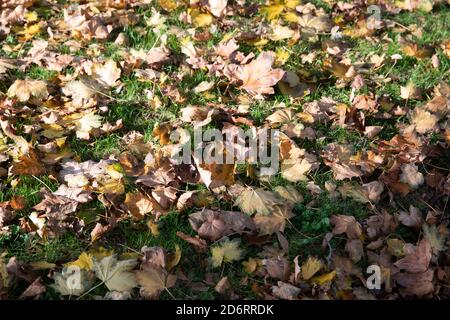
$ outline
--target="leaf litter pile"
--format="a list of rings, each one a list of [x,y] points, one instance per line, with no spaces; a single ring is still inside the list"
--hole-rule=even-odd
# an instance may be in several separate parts
[[[0,11],[0,298],[47,299],[395,299],[428,298],[445,299],[450,297],[449,201],[450,191],[450,128],[449,124],[450,6],[445,0],[378,1],[220,0],[114,0],[108,1],[2,0]],[[171,157],[175,144],[169,138],[171,131],[216,128],[224,134],[240,129],[279,129],[279,171],[267,177],[257,163],[175,163]],[[380,288],[367,288],[368,266],[379,266]]]

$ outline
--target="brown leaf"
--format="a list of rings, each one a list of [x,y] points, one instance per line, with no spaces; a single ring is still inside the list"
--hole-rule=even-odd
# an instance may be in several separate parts
[[[362,229],[360,224],[356,220],[353,216],[341,215],[334,215],[330,217],[330,221],[334,226],[332,233],[335,235],[346,233],[347,237],[350,239],[359,239],[362,234]]]
[[[13,212],[5,208],[0,206],[0,228],[1,228],[7,225],[14,217],[14,216]]]
[[[410,295],[421,297],[431,293],[434,291],[433,279],[434,273],[431,269],[423,272],[417,273],[400,273],[395,275],[394,279],[397,283],[405,288],[401,290],[402,294],[412,296]]]
[[[288,283],[282,282],[283,281],[278,281],[276,286],[272,286],[272,291],[275,296],[281,299],[290,300],[296,300],[301,290],[298,288]]]

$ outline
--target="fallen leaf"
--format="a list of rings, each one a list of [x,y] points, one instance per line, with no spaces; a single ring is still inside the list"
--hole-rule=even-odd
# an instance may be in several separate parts
[[[227,237],[217,245],[212,247],[211,246],[212,262],[212,267],[218,267],[224,263],[241,260],[243,252],[239,247],[240,242],[239,239],[234,239],[230,241]]]
[[[94,257],[93,264],[93,269],[97,277],[104,282],[108,289],[112,291],[129,291],[133,288],[137,286],[135,276],[131,271],[137,264],[137,260],[133,259],[125,260],[117,260],[116,255],[112,255],[103,258],[99,260]]]

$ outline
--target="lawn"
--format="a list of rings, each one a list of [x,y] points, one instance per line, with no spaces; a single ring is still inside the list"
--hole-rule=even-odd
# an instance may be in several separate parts
[[[5,0],[0,6],[0,299],[342,299],[448,299],[450,295],[449,203],[450,191],[450,24],[450,7],[447,1],[360,1],[356,2],[277,0],[207,0],[23,1]],[[277,171],[265,175],[261,161],[203,162],[191,156],[189,163],[176,163],[173,157],[178,145],[168,137],[176,131],[189,140],[200,130],[218,133],[222,138],[229,132],[254,129],[260,141],[265,129],[278,132],[279,141],[269,141],[276,153]],[[378,288],[369,287],[368,266],[378,266]],[[224,143],[205,140],[201,147],[224,147]],[[232,141],[232,148],[248,148]],[[367,8],[374,4],[379,17]]]

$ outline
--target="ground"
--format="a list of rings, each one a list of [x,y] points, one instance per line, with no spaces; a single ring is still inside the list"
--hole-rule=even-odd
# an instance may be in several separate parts
[[[8,298],[90,299],[116,292],[120,298],[203,299],[226,298],[262,299],[267,298],[295,299],[307,297],[331,299],[449,297],[448,204],[450,189],[449,73],[450,67],[450,6],[444,1],[357,1],[346,4],[335,1],[202,1],[189,5],[186,0],[145,1],[25,1],[25,8],[10,0],[1,8],[0,49],[0,180],[0,295]],[[250,164],[181,167],[180,171],[194,170],[195,180],[182,179],[183,174],[165,175],[179,168],[167,161],[168,132],[182,127],[192,132],[196,121],[206,121],[204,128],[224,129],[224,122],[246,129],[252,127],[281,129],[284,136],[280,171],[267,179],[258,175],[259,166]],[[95,279],[85,290],[65,292],[55,279],[84,252],[90,262],[80,268]],[[120,261],[136,260],[136,264],[119,272],[138,278],[124,291],[99,275],[99,263],[114,253]],[[370,292],[363,281],[368,264],[382,266],[382,288]],[[236,217],[249,228],[236,230],[220,217],[226,210],[240,213]],[[265,71],[247,65],[268,54],[267,84],[260,80]],[[204,211],[203,231],[192,223],[192,214]],[[163,283],[150,291],[147,281],[156,281],[149,270],[156,270]],[[235,258],[213,250],[232,247],[239,240]],[[307,163],[288,173],[283,160]],[[241,204],[250,193],[264,199],[259,203]],[[373,3],[380,9],[380,17],[371,17],[366,8]],[[180,205],[180,196],[194,190],[185,205]],[[277,229],[277,211],[285,214]],[[211,173],[211,184],[198,169]],[[182,239],[177,232],[186,234],[194,244]],[[153,176],[153,181],[145,183],[138,178]],[[411,260],[424,267],[413,271]],[[86,163],[86,172],[81,174],[80,163]],[[241,75],[229,71],[235,66]],[[168,285],[171,275],[177,281]],[[231,40],[239,46],[232,50]]]

